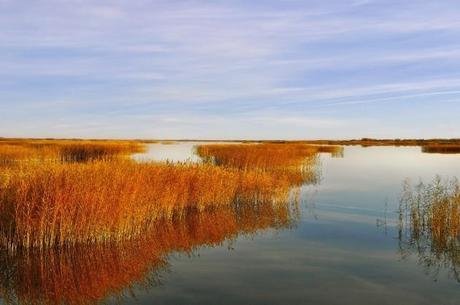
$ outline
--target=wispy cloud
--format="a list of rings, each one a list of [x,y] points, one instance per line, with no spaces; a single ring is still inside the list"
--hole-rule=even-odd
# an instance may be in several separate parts
[[[11,120],[0,124],[0,134],[13,135],[28,133],[90,136],[94,134],[137,137],[140,129],[128,127],[142,121],[143,136],[229,136],[232,131],[235,137],[256,136],[271,138],[271,134],[281,137],[344,136],[361,136],[362,130],[384,134],[372,121],[383,120],[382,115],[389,115],[389,108],[405,110],[407,101],[423,106],[413,108],[415,119],[396,124],[403,135],[405,129],[417,136],[425,136],[425,113],[438,104],[447,127],[460,129],[448,108],[454,108],[460,91],[460,11],[452,0],[443,2],[359,1],[228,1],[224,2],[143,0],[134,2],[41,0],[32,5],[26,2],[2,0],[0,6],[0,112]],[[444,127],[429,132],[442,136],[447,133]],[[434,126],[441,118],[431,116],[429,125]],[[157,116],[154,121],[144,120],[145,116]],[[94,120],[99,120],[104,127],[93,125]],[[27,120],[31,128],[18,122]],[[245,128],[235,128],[235,122]],[[50,123],[40,122],[45,117]]]

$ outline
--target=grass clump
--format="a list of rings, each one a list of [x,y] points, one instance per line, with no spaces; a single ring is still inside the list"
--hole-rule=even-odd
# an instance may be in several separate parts
[[[341,147],[333,146],[322,146],[298,144],[283,144],[264,143],[260,144],[215,144],[201,145],[197,147],[197,154],[207,162],[220,166],[224,166],[244,170],[256,170],[269,173],[274,176],[286,176],[292,185],[299,186],[305,183],[315,183],[319,180],[319,175],[317,171],[318,157],[318,153],[323,152],[336,153],[341,151]]]
[[[236,203],[275,201],[286,200],[291,185],[288,177],[280,175],[275,177],[267,173],[253,170],[243,171],[237,169],[217,167],[209,164],[177,164],[137,163],[126,160],[108,161],[95,161],[83,163],[61,163],[49,162],[29,164],[2,171],[0,175],[0,245],[9,248],[44,248],[56,246],[66,246],[80,243],[103,242],[130,239],[149,229],[156,220],[182,214],[186,209],[204,210],[210,207],[226,206]]]
[[[127,156],[133,153],[139,152],[143,152],[145,148],[142,143],[133,141],[105,141],[72,140],[2,140],[0,143],[0,165],[14,165],[14,164],[34,161],[85,162],[99,160],[107,160]]]
[[[428,184],[421,183],[414,187],[407,182],[405,183],[399,210],[399,238],[402,252],[406,255],[415,251],[420,258],[420,262],[427,267],[427,270],[433,270],[433,274],[437,275],[441,269],[448,267],[455,279],[460,282],[460,185],[459,180],[443,181],[438,176],[432,183]]]

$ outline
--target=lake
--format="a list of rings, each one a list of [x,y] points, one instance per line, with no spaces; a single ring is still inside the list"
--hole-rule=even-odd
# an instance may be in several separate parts
[[[457,304],[460,297],[459,283],[454,275],[456,266],[440,259],[439,265],[428,262],[399,238],[398,211],[404,181],[410,178],[411,183],[430,182],[438,175],[444,180],[460,176],[460,155],[423,153],[419,147],[370,147],[346,146],[342,154],[321,153],[317,165],[319,179],[316,183],[302,186],[294,206],[266,211],[250,207],[235,211],[214,212],[204,216],[191,215],[177,223],[177,228],[159,225],[155,237],[141,245],[130,245],[125,248],[112,251],[98,250],[89,254],[83,249],[80,254],[72,254],[70,267],[83,277],[60,288],[81,292],[85,286],[86,299],[77,294],[70,296],[73,304],[91,304],[91,296],[98,293],[112,295],[107,301],[125,304],[367,304]],[[150,144],[148,153],[133,156],[137,160],[201,162],[194,152],[195,142],[178,142],[170,144]],[[47,258],[45,263],[26,260],[12,269],[41,264],[41,268],[52,267],[55,262]],[[3,270],[2,289],[15,289],[17,293],[22,283],[10,284]],[[24,284],[33,295],[33,288],[37,286],[31,273],[20,278],[31,283]],[[148,280],[138,278],[148,270]],[[99,291],[94,287],[104,287],[104,291]],[[2,266],[12,263],[3,261]]]

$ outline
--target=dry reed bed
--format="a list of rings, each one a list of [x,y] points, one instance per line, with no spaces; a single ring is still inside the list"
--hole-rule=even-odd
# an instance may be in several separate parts
[[[428,184],[421,183],[414,187],[407,182],[405,184],[401,199],[399,213],[399,235],[401,250],[405,256],[415,251],[419,257],[421,263],[429,269],[434,269],[433,274],[438,274],[440,269],[448,267],[456,280],[460,282],[460,185],[459,180],[443,181],[438,176],[432,183]]]
[[[207,162],[220,166],[225,166],[235,168],[242,170],[258,170],[269,173],[274,176],[281,175],[288,176],[291,184],[297,186],[306,183],[316,183],[319,177],[317,170],[318,154],[324,152],[335,154],[342,152],[342,148],[337,146],[327,146],[296,144],[276,144],[265,143],[261,144],[215,144],[201,145],[197,147],[197,154]]]
[[[158,284],[160,280],[161,272],[168,268],[167,255],[175,251],[191,253],[200,247],[220,245],[227,240],[232,240],[242,234],[255,234],[260,231],[272,228],[289,228],[296,220],[295,206],[266,204],[262,205],[247,205],[214,209],[206,213],[189,212],[183,217],[157,222],[151,230],[138,239],[110,244],[96,244],[67,248],[20,252],[0,256],[0,294],[6,304],[35,305],[48,304],[87,305],[104,303],[111,299],[121,299],[135,287],[149,288]]]
[[[212,145],[198,148],[201,155],[205,152],[219,157],[222,162],[216,162],[218,166],[211,164],[181,164],[137,163],[119,157],[144,148],[139,142],[75,141],[52,141],[48,140],[26,141],[0,141],[0,152],[15,146],[17,153],[10,154],[15,166],[5,166],[0,173],[0,246],[12,250],[27,248],[69,247],[78,244],[103,243],[133,239],[147,231],[159,220],[180,216],[189,210],[202,210],[223,206],[249,204],[256,202],[283,202],[289,199],[290,189],[306,182],[315,183],[317,178],[316,165],[318,152],[335,152],[336,148],[319,146],[266,144],[260,145]],[[25,153],[19,154],[20,149]]]
[[[0,143],[0,165],[11,165],[19,162],[30,161],[48,161],[52,160],[66,162],[85,162],[95,160],[104,160],[122,156],[126,156],[136,152],[143,152],[145,148],[143,144],[133,141],[89,141],[81,140],[77,141],[67,140],[2,140]]]
[[[288,176],[281,174],[274,176],[269,173],[252,170],[241,170],[210,165],[138,163],[126,160],[98,161],[82,163],[60,163],[46,162],[22,165],[2,171],[0,175],[0,243],[3,247],[16,248],[67,246],[82,243],[117,241],[136,237],[149,229],[157,219],[169,218],[182,213],[187,209],[203,210],[209,207],[227,206],[236,203],[244,203],[282,201],[288,197],[291,182]]]

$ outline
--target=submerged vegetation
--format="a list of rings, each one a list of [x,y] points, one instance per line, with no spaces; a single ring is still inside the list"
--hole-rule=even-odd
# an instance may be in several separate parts
[[[401,199],[399,213],[399,232],[400,248],[404,256],[414,252],[418,255],[420,263],[425,266],[427,270],[436,276],[443,268],[448,268],[455,279],[460,283],[460,185],[459,181],[455,179],[451,181],[442,181],[438,176],[432,184],[425,184],[421,183],[414,187],[408,182],[405,183],[403,193]]]
[[[225,242],[231,242],[240,235],[252,235],[262,230],[290,228],[297,221],[296,204],[291,205],[279,204],[251,204],[213,209],[206,213],[190,211],[181,217],[160,220],[140,238],[115,243],[82,245],[68,248],[53,248],[42,251],[33,250],[10,253],[0,252],[0,296],[6,304],[35,305],[49,304],[86,305],[106,303],[110,300],[118,300],[135,293],[136,289],[147,289],[160,283],[162,273],[168,270],[168,254],[177,251],[193,254],[198,247],[219,245]]]

